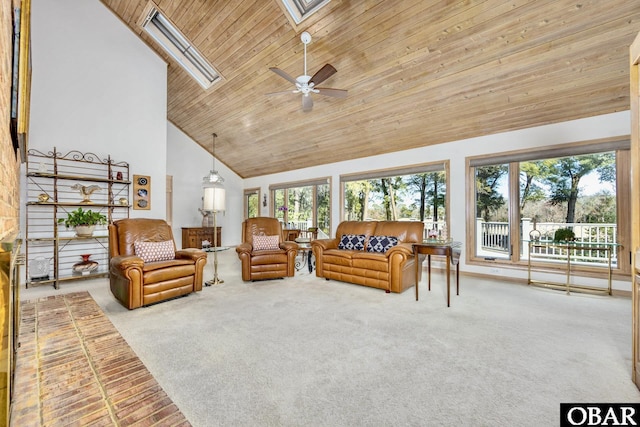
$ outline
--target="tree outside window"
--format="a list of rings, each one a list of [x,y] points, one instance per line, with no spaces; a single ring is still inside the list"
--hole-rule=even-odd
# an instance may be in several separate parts
[[[445,167],[443,163],[436,166],[426,165],[421,168],[426,172],[420,172],[421,166],[411,167],[411,173],[404,173],[405,169],[399,170],[395,175],[392,170],[382,172],[377,178],[374,171],[365,179],[360,179],[356,176],[343,178],[343,219],[359,221],[370,220],[410,220],[421,221],[425,223],[425,230],[446,230],[446,214],[447,188]]]
[[[307,185],[294,184],[284,185],[273,190],[272,193],[274,199],[273,216],[289,226],[299,229],[306,230],[307,228],[317,226],[321,231],[327,235],[330,233],[330,187],[325,178],[324,181]]]

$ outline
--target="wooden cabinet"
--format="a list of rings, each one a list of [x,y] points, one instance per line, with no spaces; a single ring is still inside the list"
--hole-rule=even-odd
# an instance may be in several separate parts
[[[202,241],[208,240],[213,247],[214,242],[214,227],[182,227],[182,248],[202,248]],[[222,239],[221,238],[221,227],[216,227],[217,233],[217,246],[221,246]]]
[[[73,230],[65,228],[59,221],[78,208],[95,212],[106,216],[108,222],[129,217],[129,165],[125,162],[115,162],[109,157],[100,159],[96,154],[71,151],[63,155],[54,148],[52,152],[44,153],[33,149],[28,151],[26,167],[26,197],[26,286],[41,284],[52,284],[57,290],[61,282],[73,280],[108,276],[108,232],[106,226],[97,226],[92,237],[78,237]],[[88,270],[87,261],[91,264]]]

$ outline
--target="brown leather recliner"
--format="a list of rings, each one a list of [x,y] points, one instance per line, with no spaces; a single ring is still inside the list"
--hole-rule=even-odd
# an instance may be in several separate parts
[[[295,276],[295,260],[298,250],[298,245],[294,242],[283,240],[281,224],[276,218],[268,217],[257,217],[245,220],[242,225],[242,237],[243,243],[236,247],[236,251],[242,263],[242,281],[248,281],[288,277]],[[254,249],[254,236],[278,236],[278,243],[277,248],[258,250]]]
[[[108,226],[109,232],[109,242],[110,264],[109,271],[111,292],[125,308],[132,309],[202,290],[203,270],[207,260],[207,254],[202,250],[193,248],[176,250],[171,227],[162,219],[153,219],[136,218],[118,220]],[[136,255],[134,245],[135,241],[142,242],[161,242],[172,241],[175,254],[173,259],[145,263],[142,258]]]

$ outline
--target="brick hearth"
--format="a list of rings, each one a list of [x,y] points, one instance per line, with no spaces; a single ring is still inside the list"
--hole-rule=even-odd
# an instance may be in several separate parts
[[[21,307],[20,345],[16,362],[16,376],[11,421],[11,426],[33,426],[76,425],[117,426],[134,425],[191,426],[188,421],[159,385],[88,293],[79,292],[22,302]]]

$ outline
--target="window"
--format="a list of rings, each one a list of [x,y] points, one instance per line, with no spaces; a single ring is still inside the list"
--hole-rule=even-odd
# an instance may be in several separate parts
[[[271,197],[274,202],[272,206],[272,215],[291,228],[305,230],[314,226],[319,228],[319,238],[328,237],[330,233],[330,215],[331,207],[330,178],[301,182],[274,185],[270,187]]]
[[[448,234],[447,217],[448,195],[447,186],[449,165],[447,161],[429,164],[417,165],[404,168],[341,176],[341,185],[343,194],[342,201],[342,220],[408,220],[423,221],[425,225],[425,238],[430,232],[445,238]]]
[[[253,188],[251,189],[244,189],[244,219],[253,218],[259,216],[260,209],[259,208],[259,196],[260,188]]]
[[[467,219],[468,236],[473,236],[467,243],[470,261],[487,262],[521,263],[528,260],[528,240],[533,236],[543,241],[553,241],[557,230],[569,228],[579,243],[624,244],[631,235],[624,219],[629,217],[628,179],[617,179],[625,176],[629,166],[629,140],[623,137],[605,140],[467,159],[469,167],[471,204],[475,208]],[[572,265],[585,270],[609,266],[606,251],[577,250],[571,253]],[[554,257],[550,252],[540,263],[555,265],[566,262],[566,255]],[[614,250],[613,267],[626,272],[627,266],[618,265],[618,257]]]
[[[289,14],[295,23],[298,24],[310,16],[331,0],[282,0],[282,3]]]
[[[190,75],[206,90],[216,82],[220,80],[220,75],[215,69],[181,32],[164,16],[154,4],[150,2],[150,6],[147,10],[141,25],[146,32],[150,36]]]

